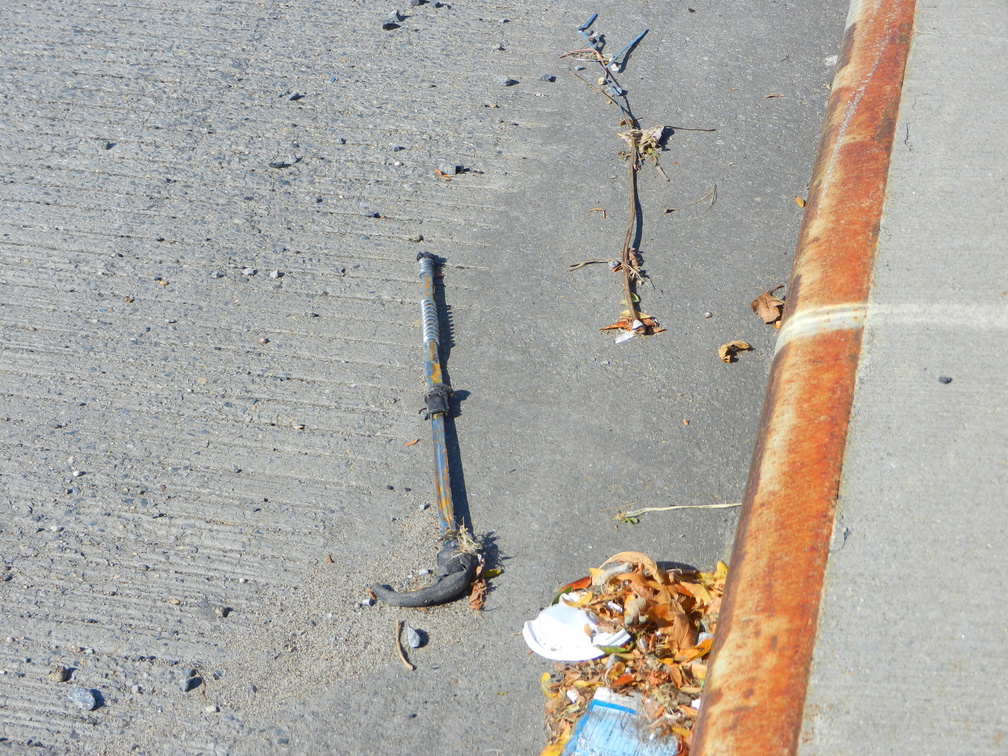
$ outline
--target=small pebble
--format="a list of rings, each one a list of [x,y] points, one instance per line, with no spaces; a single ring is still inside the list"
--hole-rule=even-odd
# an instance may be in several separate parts
[[[257,274],[257,270],[253,268],[243,268],[242,275],[251,277]]]
[[[179,680],[179,687],[184,692],[188,692],[193,690],[198,687],[202,682],[201,677],[197,674],[192,674],[189,676],[184,677]]]
[[[97,691],[80,687],[73,687],[68,693],[67,698],[79,707],[82,711],[92,711],[98,708],[99,704],[99,695]]]
[[[426,511],[431,506],[427,503],[424,503],[420,505],[420,511]]]
[[[425,645],[426,635],[422,630],[415,629],[407,625],[405,628],[406,634],[406,639],[407,643],[411,649],[417,649]]]
[[[221,271],[215,271],[211,274],[211,278],[216,279],[221,279],[225,277],[225,274]]]
[[[425,240],[423,234],[415,234],[410,237],[410,241],[416,243],[420,243]]]
[[[542,81],[551,83],[556,81],[556,76],[549,74],[544,74],[539,77]]]
[[[423,0],[410,0],[410,6],[413,7],[418,7],[422,4]]]
[[[206,713],[218,713],[220,710],[219,706],[215,705],[209,705],[204,708]]]
[[[73,478],[77,478],[82,476],[85,474],[84,471],[78,470],[73,470],[71,474]]]
[[[391,149],[392,149],[393,152],[397,152],[402,151],[406,149],[404,146],[400,145],[392,145]]]
[[[262,337],[258,339],[258,343],[264,345],[270,343],[270,339],[266,337]]]
[[[369,607],[373,606],[376,602],[375,598],[370,596],[359,602],[360,607]]]
[[[939,382],[943,384],[947,384],[951,383],[953,379],[951,377],[947,376],[940,376],[938,379]]]
[[[336,144],[341,145],[345,145],[346,143],[346,139],[344,138],[337,138],[336,140]]]
[[[274,279],[278,279],[283,277],[284,273],[278,270],[274,270],[269,273],[270,278]]]
[[[438,170],[443,174],[448,175],[457,175],[459,167],[457,165],[444,162],[439,164]]]
[[[61,665],[58,665],[51,670],[48,676],[50,680],[61,683],[69,680],[71,676],[71,670],[68,668]]]
[[[519,83],[518,80],[505,76],[500,76],[495,79],[496,84],[501,87],[508,87],[513,86]]]
[[[296,92],[288,96],[288,101],[296,101],[304,98],[306,95]]]
[[[393,10],[382,24],[382,28],[385,30],[392,30],[398,28],[399,23],[402,19],[398,10]]]
[[[431,569],[424,569],[418,570],[417,575],[421,577],[427,575],[431,573]]]
[[[581,71],[585,70],[586,67],[581,65],[577,65],[573,67],[575,71]]]
[[[268,164],[270,168],[278,169],[282,169],[286,168],[291,167],[292,164],[288,162],[281,160],[273,161]]]
[[[500,24],[505,24],[510,22],[510,19],[506,18],[501,18],[499,21]]]
[[[709,311],[705,311],[703,314],[705,319],[709,319],[711,318],[713,313]]]

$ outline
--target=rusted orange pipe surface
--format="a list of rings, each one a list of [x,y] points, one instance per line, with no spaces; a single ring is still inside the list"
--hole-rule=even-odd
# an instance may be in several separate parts
[[[714,650],[691,751],[696,756],[793,754],[797,749],[854,387],[905,65],[913,29],[915,0],[853,0],[823,128],[788,294],[786,308],[761,419],[760,432],[747,486]]]

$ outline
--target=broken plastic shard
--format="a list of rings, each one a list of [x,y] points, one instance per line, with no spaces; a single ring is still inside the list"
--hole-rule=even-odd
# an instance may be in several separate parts
[[[525,622],[522,633],[529,648],[542,657],[555,661],[584,661],[601,657],[606,653],[601,647],[608,648],[622,646],[632,638],[626,630],[620,630],[614,633],[598,632],[597,620],[587,612],[570,606],[562,596],[558,603],[543,610],[536,619]],[[586,628],[591,631],[591,636],[586,632]]]

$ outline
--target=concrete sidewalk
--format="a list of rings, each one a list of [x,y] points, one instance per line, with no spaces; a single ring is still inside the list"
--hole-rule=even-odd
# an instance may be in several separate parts
[[[1007,149],[1008,108],[999,93],[1008,54],[1008,16],[997,2],[854,2],[830,110],[845,117],[825,127],[814,186],[826,187],[817,204],[810,200],[764,415],[764,424],[732,565],[735,590],[715,653],[695,750],[704,753],[851,753],[984,754],[1007,751],[1008,715],[1008,612],[1002,599],[1008,587],[1001,554],[1008,532],[1003,502],[1008,488],[1008,355],[1002,346],[1008,325],[1008,266],[1002,252],[1008,229]],[[885,93],[881,65],[901,42],[900,13],[914,21],[901,91]],[[870,216],[877,201],[878,223],[840,259],[818,245],[825,234],[845,243]],[[885,195],[839,193],[834,171],[852,171]],[[849,339],[843,347],[799,365],[795,352],[822,338]],[[847,286],[847,269],[861,265],[870,273],[863,297],[830,291]],[[888,99],[863,135],[854,134],[863,105],[875,96]],[[819,375],[842,362],[850,379],[828,382],[795,374],[812,366]],[[794,671],[786,691],[759,676],[783,669]],[[844,393],[848,382],[853,401],[833,401],[834,415],[808,410]],[[810,285],[809,266],[822,273],[825,295]],[[861,65],[865,73],[852,84],[844,79],[844,69]],[[783,505],[771,495],[778,478],[787,486]],[[837,475],[811,480],[834,461]],[[866,43],[872,25],[888,27]],[[876,161],[865,145],[886,152]]]

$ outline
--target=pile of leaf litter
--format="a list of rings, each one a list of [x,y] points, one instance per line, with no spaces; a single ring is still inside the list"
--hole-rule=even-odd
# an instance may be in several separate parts
[[[542,754],[560,754],[597,690],[604,687],[622,695],[639,694],[641,698],[640,714],[649,731],[648,736],[677,738],[680,756],[688,755],[692,728],[698,713],[700,698],[727,576],[727,566],[719,561],[713,573],[661,569],[651,558],[638,552],[620,552],[585,577],[563,587],[555,598],[587,611],[597,619],[599,632],[627,631],[632,639],[622,647],[602,649],[608,653],[601,658],[575,663],[556,663],[554,671],[542,674],[541,687],[547,698],[546,711],[550,743]]]

